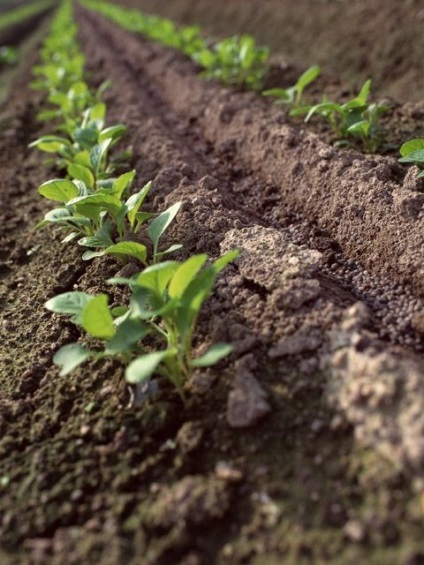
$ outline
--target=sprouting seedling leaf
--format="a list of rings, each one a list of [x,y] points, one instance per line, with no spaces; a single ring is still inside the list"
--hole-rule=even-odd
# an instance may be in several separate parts
[[[57,351],[53,358],[53,362],[57,365],[61,367],[60,376],[65,376],[71,372],[88,359],[93,356],[92,352],[89,350],[76,343],[72,343],[64,346]]]
[[[115,329],[112,315],[108,307],[108,298],[106,294],[101,294],[94,297],[85,307],[82,313],[82,327],[92,336],[101,339],[109,339],[115,335]]]
[[[175,261],[165,261],[148,267],[141,272],[135,280],[137,285],[148,289],[155,293],[158,297],[162,297],[171,278],[178,268],[179,267],[179,263]]]
[[[230,354],[234,348],[230,344],[224,343],[216,343],[210,347],[206,353],[199,358],[195,359],[190,362],[191,366],[199,368],[202,367],[208,367],[213,365]]]
[[[56,313],[73,315],[71,319],[76,325],[80,325],[82,322],[82,313],[89,302],[93,300],[93,296],[83,292],[77,291],[69,292],[58,295],[49,300],[45,303],[45,307],[49,310]]]
[[[400,158],[399,161],[403,163],[415,164],[421,168],[423,168],[424,166],[424,149],[418,149],[420,150],[413,151],[409,153],[404,157]]]
[[[263,96],[272,96],[278,98],[278,102],[291,105],[293,109],[290,115],[294,115],[293,111],[297,109],[300,105],[304,89],[318,77],[321,71],[320,66],[316,65],[309,68],[302,74],[294,85],[288,88],[273,88],[262,92]]]
[[[69,147],[72,143],[67,139],[62,137],[50,135],[51,136],[43,136],[29,144],[30,149],[35,147],[43,151],[48,152],[56,153],[61,151],[65,147]]]
[[[97,175],[99,174],[102,168],[103,163],[106,158],[108,150],[111,145],[111,139],[107,139],[100,142],[92,147],[90,151],[90,163]]]
[[[169,351],[160,351],[151,353],[140,356],[129,364],[125,372],[125,378],[128,383],[133,384],[138,384],[147,380],[152,376],[162,361],[169,355]]]
[[[158,250],[159,241],[161,237],[172,222],[180,209],[182,204],[181,202],[178,202],[173,205],[163,212],[153,220],[149,227],[147,231],[149,236],[153,243],[154,250],[153,253],[155,257]]]
[[[128,128],[122,124],[118,124],[104,129],[100,132],[99,137],[99,142],[102,142],[106,140],[111,140],[111,142],[115,142],[119,140],[126,132]]]
[[[118,177],[113,183],[111,191],[116,197],[121,198],[123,194],[125,194],[130,188],[135,176],[135,170],[131,171],[123,174]]]
[[[296,84],[296,89],[300,94],[299,99],[303,91],[307,86],[316,80],[320,74],[321,70],[320,66],[316,65],[306,70],[299,78]]]
[[[403,157],[407,157],[411,154],[415,152],[420,150],[424,150],[424,139],[422,138],[416,138],[406,142],[402,145],[400,149],[400,153]]]
[[[149,328],[146,324],[139,320],[130,319],[126,319],[118,325],[115,335],[108,341],[105,353],[110,354],[122,353],[130,351],[134,346],[150,332]]]
[[[62,202],[66,202],[78,196],[78,189],[76,185],[71,181],[66,179],[54,179],[46,182],[41,185],[38,189],[39,194],[49,199],[56,201]]]
[[[180,265],[170,281],[168,289],[169,296],[172,298],[180,298],[184,293],[185,289],[186,289],[205,263],[207,259],[207,254],[202,254],[200,255],[196,255],[190,258]]]
[[[137,193],[133,195],[127,200],[125,204],[128,211],[127,216],[131,226],[133,228],[137,218],[137,214],[145,199],[150,190],[152,185],[151,180]]]
[[[137,242],[127,241],[122,241],[108,247],[104,251],[104,255],[120,255],[132,257],[136,259],[142,263],[142,264],[146,264],[147,256],[147,251],[146,247],[142,244]]]
[[[87,187],[92,188],[94,187],[95,181],[94,175],[88,167],[75,163],[71,163],[68,167],[68,173],[72,178],[83,181]]]

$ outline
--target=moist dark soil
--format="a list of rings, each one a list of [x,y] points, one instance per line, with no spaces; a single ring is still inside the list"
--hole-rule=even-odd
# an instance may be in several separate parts
[[[129,126],[124,146],[130,147],[139,185],[154,180],[148,206],[156,210],[181,200],[183,205],[168,238],[184,245],[179,260],[199,251],[214,257],[236,247],[242,253],[223,273],[200,318],[195,349],[215,341],[229,341],[235,348],[230,357],[215,367],[195,374],[186,387],[186,406],[169,384],[159,382],[157,393],[148,396],[125,385],[122,365],[108,361],[91,363],[63,378],[51,361],[59,346],[83,338],[76,327],[44,309],[45,300],[72,289],[109,293],[112,304],[125,300],[125,293],[106,284],[107,279],[126,270],[112,259],[81,260],[80,247],[62,244],[63,233],[33,228],[50,206],[37,195],[36,186],[60,173],[43,164],[43,157],[26,146],[45,130],[35,119],[43,98],[28,89],[31,65],[36,62],[36,51],[25,59],[0,114],[0,341],[0,564],[242,564],[355,563],[415,565],[424,562],[424,441],[423,188],[414,169],[404,169],[393,155],[365,155],[355,150],[334,148],[321,133],[312,131],[258,94],[242,92],[199,79],[196,67],[182,55],[124,31],[101,17],[77,7],[81,45],[87,57],[89,80],[95,87],[107,78],[112,83],[105,96],[110,124],[122,122]],[[396,115],[407,130],[421,105],[408,103],[396,107]],[[184,0],[178,0],[180,17],[185,15]],[[268,1],[262,13],[276,4]]]

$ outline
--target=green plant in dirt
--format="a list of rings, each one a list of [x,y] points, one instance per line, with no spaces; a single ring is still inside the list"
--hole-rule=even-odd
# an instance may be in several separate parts
[[[82,3],[89,8],[94,9],[113,20],[126,29],[145,35],[151,39],[162,43],[170,47],[177,49],[190,56],[206,47],[206,42],[200,37],[200,28],[197,26],[187,26],[177,27],[171,20],[153,15],[149,14],[144,14],[138,10],[130,10],[107,2],[85,1]]]
[[[34,2],[26,3],[22,6],[13,10],[9,10],[5,12],[2,12],[0,22],[0,29],[6,28],[13,25],[17,24],[47,9],[54,4],[54,0],[40,0]]]
[[[178,49],[188,55],[203,68],[202,76],[219,80],[227,84],[247,87],[254,89],[260,89],[265,75],[265,64],[269,56],[269,48],[257,46],[254,39],[250,36],[246,35],[228,38],[210,47],[210,42],[203,40],[200,35],[200,30],[197,26],[193,26],[177,28],[172,21],[154,16],[144,14],[136,10],[129,10],[108,2],[104,2],[97,0],[81,0],[86,7],[97,11],[116,22],[123,27],[137,32],[171,47]]]
[[[70,176],[84,182],[91,188],[97,180],[108,178],[115,170],[114,162],[109,159],[108,153],[111,147],[121,140],[127,130],[126,126],[121,124],[105,127],[106,107],[104,103],[98,103],[84,111],[78,120],[65,113],[59,113],[63,120],[62,128],[69,136],[47,135],[43,136],[32,142],[29,146],[51,154],[56,154],[55,164],[60,168],[67,168]]]
[[[417,138],[408,141],[403,144],[400,149],[401,159],[400,157],[399,162],[403,163],[416,165],[422,171],[418,174],[418,178],[424,178],[424,138]]]
[[[297,109],[292,111],[291,115],[295,116],[306,114],[305,122],[308,122],[315,114],[325,119],[339,139],[338,145],[349,143],[349,139],[353,138],[359,141],[368,152],[373,153],[381,146],[384,141],[386,134],[384,128],[377,122],[382,115],[390,109],[387,105],[368,102],[371,84],[371,80],[366,80],[357,96],[347,102],[342,104],[326,100],[318,104]]]
[[[131,385],[145,382],[155,374],[168,377],[182,395],[185,383],[195,368],[211,366],[231,352],[231,345],[220,343],[213,345],[201,357],[193,358],[193,342],[195,326],[204,301],[209,297],[219,273],[239,254],[233,250],[206,267],[207,256],[203,254],[193,256],[183,262],[167,261],[149,267],[131,279],[114,278],[109,283],[129,285],[132,292],[128,307],[109,307],[107,294],[92,296],[82,292],[70,292],[54,297],[46,303],[46,308],[54,312],[71,315],[71,321],[82,328],[91,337],[102,341],[104,345],[100,351],[88,348],[76,343],[69,344],[61,348],[54,356],[54,362],[61,367],[61,375],[66,375],[88,359],[116,358],[126,365],[125,378]],[[149,349],[143,342],[149,335]],[[157,349],[152,351],[152,343]]]
[[[159,241],[175,217],[182,204],[178,202],[160,214],[144,212],[140,209],[151,187],[151,181],[137,192],[125,199],[124,195],[128,192],[136,173],[132,171],[117,178],[94,183],[94,177],[90,177],[87,184],[83,180],[53,179],[42,184],[38,190],[41,195],[49,199],[60,203],[60,206],[48,212],[37,227],[54,224],[70,232],[63,241],[77,240],[81,246],[96,249],[85,252],[82,259],[86,260],[105,255],[112,255],[124,260],[133,258],[145,265],[158,262],[165,255],[181,248],[180,244],[175,244],[164,250],[159,250]],[[147,235],[151,242],[151,253],[144,244],[133,240],[148,220]]]
[[[0,65],[15,65],[18,61],[19,57],[17,49],[14,47],[5,45],[0,47]]]
[[[298,79],[294,85],[288,88],[274,88],[266,90],[262,92],[263,96],[277,98],[277,103],[286,104],[290,106],[294,109],[301,106],[304,89],[317,79],[320,74],[321,70],[319,66],[315,65],[306,70]]]
[[[206,70],[202,71],[202,76],[219,80],[226,84],[232,85],[245,86],[255,89],[259,89],[263,81],[265,73],[265,64],[269,55],[269,49],[265,47],[257,46],[255,40],[250,36],[244,35],[240,37],[236,36],[222,40],[209,49],[204,49],[194,54],[193,59]]]

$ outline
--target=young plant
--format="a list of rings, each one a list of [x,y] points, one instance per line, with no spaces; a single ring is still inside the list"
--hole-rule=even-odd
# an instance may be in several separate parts
[[[77,343],[67,344],[54,355],[54,362],[61,367],[60,375],[66,375],[88,359],[99,359],[105,357],[115,357],[126,365],[125,378],[130,384],[136,384],[149,380],[154,374],[168,377],[182,395],[183,387],[195,368],[211,366],[231,352],[229,344],[218,343],[209,348],[201,357],[193,358],[193,340],[196,323],[203,303],[210,295],[217,277],[224,268],[237,257],[239,251],[231,251],[206,267],[207,256],[203,254],[193,256],[184,262],[166,261],[149,267],[131,279],[115,278],[108,282],[129,285],[132,292],[129,307],[109,308],[107,295],[92,296],[81,292],[70,292],[55,297],[46,303],[46,308],[54,312],[71,315],[71,321],[82,328],[91,337],[102,341],[104,345],[100,351],[87,348]],[[148,335],[150,344],[155,343],[158,350],[152,351],[142,342]]]
[[[399,162],[409,164],[413,164],[417,166],[422,171],[418,174],[418,178],[424,178],[424,138],[417,138],[406,142],[402,145],[400,149],[400,153],[402,157],[399,160]]]
[[[367,80],[363,85],[356,97],[343,104],[326,100],[320,103],[315,105],[297,109],[292,111],[291,115],[295,116],[306,114],[305,122],[308,122],[314,115],[318,115],[326,120],[339,139],[339,144],[349,143],[349,138],[355,138],[361,142],[366,151],[373,153],[380,147],[385,138],[385,130],[378,122],[379,117],[390,109],[387,105],[368,102],[371,84],[371,80]]]
[[[45,152],[57,155],[55,163],[59,168],[67,168],[69,176],[87,183],[91,188],[95,181],[107,178],[114,172],[114,165],[108,157],[109,149],[121,139],[127,130],[125,126],[121,124],[105,127],[105,120],[106,108],[105,104],[100,102],[86,109],[83,113],[79,115],[79,119],[74,118],[74,113],[68,114],[59,111],[55,112],[55,117],[61,117],[63,121],[61,128],[67,133],[68,137],[53,135],[43,136],[32,142],[29,147],[38,149]]]
[[[301,106],[304,89],[317,79],[320,74],[321,70],[319,66],[315,65],[306,70],[299,78],[294,85],[286,89],[280,88],[275,88],[263,91],[263,96],[269,96],[277,98],[277,103],[286,104],[290,106],[294,109],[298,108]]]
[[[265,73],[265,64],[269,55],[269,49],[265,47],[256,46],[255,40],[250,36],[244,35],[240,37],[235,36],[224,40],[216,44],[210,49],[204,49],[199,52],[194,54],[193,59],[205,69],[202,73],[203,77],[216,79],[226,84],[231,85],[246,86],[253,89],[259,89],[263,81]]]
[[[226,84],[246,87],[254,89],[260,89],[265,75],[265,64],[269,55],[269,48],[257,46],[253,38],[247,35],[228,38],[210,47],[210,43],[200,38],[200,29],[196,26],[178,28],[172,21],[152,15],[146,15],[136,10],[129,10],[108,2],[103,2],[99,0],[81,0],[83,4],[90,9],[96,10],[125,28],[137,32],[171,47],[178,49],[188,55],[198,64],[204,68],[202,76],[219,80]]]
[[[180,201],[158,215],[139,211],[151,187],[151,182],[125,200],[122,196],[129,190],[135,175],[135,170],[117,178],[99,182],[95,185],[91,176],[86,182],[82,180],[54,179],[43,183],[38,190],[41,196],[60,203],[59,207],[48,212],[37,227],[43,227],[50,224],[54,224],[71,232],[65,237],[64,242],[75,240],[82,246],[97,249],[93,251],[87,251],[83,256],[84,261],[104,255],[112,255],[127,260],[131,257],[145,265],[158,262],[164,255],[180,249],[181,245],[175,244],[164,250],[159,250],[159,241],[177,214],[181,206]],[[133,238],[144,224],[153,218],[147,229],[147,233],[152,243],[151,258],[146,246],[136,241],[126,239],[129,237]]]

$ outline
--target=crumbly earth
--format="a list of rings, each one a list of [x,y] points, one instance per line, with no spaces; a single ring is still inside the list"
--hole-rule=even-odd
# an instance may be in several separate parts
[[[109,361],[89,364],[61,379],[51,357],[61,345],[83,338],[73,324],[44,310],[43,303],[53,295],[73,289],[110,294],[112,304],[126,300],[125,291],[110,288],[106,279],[124,270],[114,260],[101,258],[89,263],[82,261],[79,246],[61,244],[63,233],[33,228],[49,207],[35,192],[39,183],[60,173],[43,164],[43,157],[26,146],[44,130],[34,117],[44,101],[26,86],[37,54],[26,57],[0,114],[0,387],[0,563],[9,564],[243,564],[356,563],[417,565],[424,562],[424,441],[423,192],[414,170],[408,172],[390,155],[367,156],[353,150],[337,149],[255,93],[243,93],[200,80],[192,63],[182,56],[124,31],[99,16],[77,8],[81,44],[87,56],[90,83],[112,82],[105,96],[110,123],[122,122],[130,126],[125,143],[131,148],[139,185],[154,180],[148,206],[156,210],[180,200],[184,205],[167,237],[184,245],[179,258],[205,251],[213,258],[230,249],[240,248],[240,257],[224,271],[199,320],[196,349],[218,340],[233,343],[233,354],[214,368],[196,373],[186,387],[186,406],[169,384],[159,383],[157,394],[148,396],[125,385],[122,366]],[[419,105],[404,104],[397,109],[406,129]],[[185,3],[179,0],[181,18]]]

